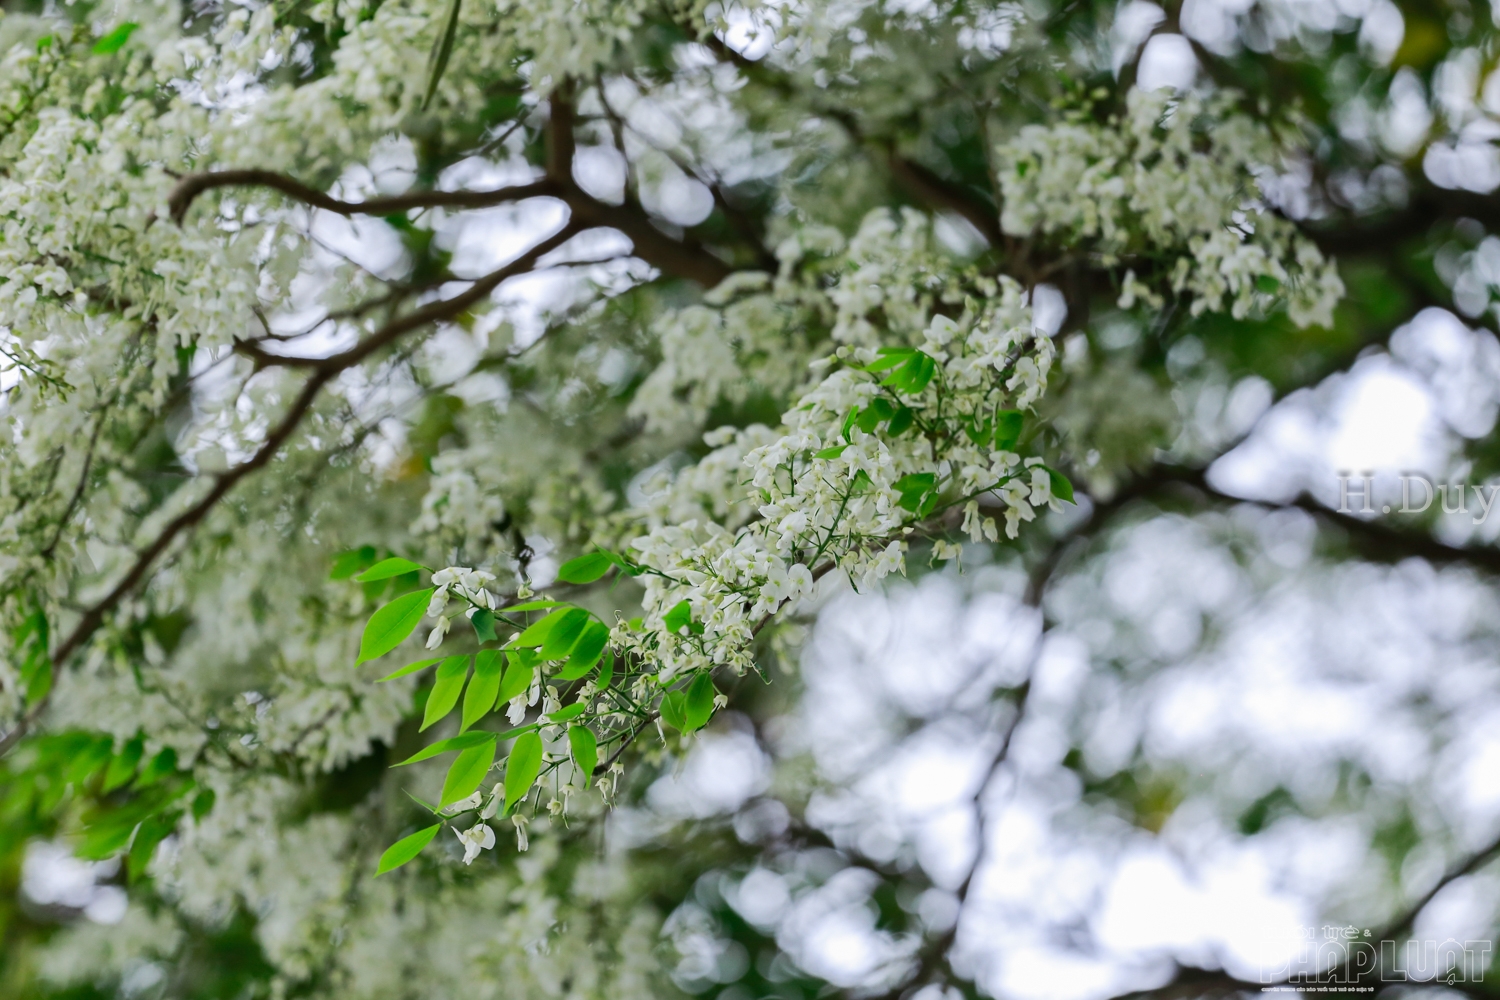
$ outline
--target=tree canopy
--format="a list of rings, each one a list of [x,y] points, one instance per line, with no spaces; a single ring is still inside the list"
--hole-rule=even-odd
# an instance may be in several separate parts
[[[1431,968],[1285,958],[1266,929],[1350,924],[1381,941],[1494,938],[1500,652],[1495,631],[1500,317],[1500,14],[1479,1],[795,0],[306,0],[20,3],[0,22],[0,993],[32,1000],[75,998],[719,997],[1220,996],[1307,972],[1364,989],[1440,987]]]

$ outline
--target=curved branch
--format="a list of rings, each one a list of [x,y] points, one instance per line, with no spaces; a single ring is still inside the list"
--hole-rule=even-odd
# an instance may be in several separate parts
[[[270,188],[311,207],[350,217],[356,215],[380,216],[401,213],[417,208],[447,207],[468,209],[488,207],[527,198],[557,194],[556,185],[549,179],[487,191],[421,191],[358,202],[342,201],[278,172],[256,169],[235,169],[191,174],[183,177],[167,197],[171,219],[180,226],[187,212],[198,196],[211,189],[246,186]]]
[[[1139,497],[1172,486],[1183,486],[1215,501],[1246,504],[1275,509],[1297,508],[1345,531],[1367,557],[1384,561],[1417,556],[1436,565],[1465,564],[1490,573],[1500,574],[1500,548],[1485,546],[1456,546],[1439,541],[1426,532],[1398,529],[1377,521],[1357,517],[1330,509],[1304,493],[1285,504],[1235,496],[1216,489],[1207,482],[1204,470],[1164,465],[1155,467],[1130,488],[1131,497]]]
[[[570,238],[577,231],[570,225],[537,244],[515,260],[480,279],[459,295],[432,303],[396,319],[350,349],[322,359],[277,359],[288,367],[305,367],[312,372],[290,407],[249,459],[214,478],[213,486],[202,498],[171,520],[148,546],[139,552],[129,570],[103,598],[91,605],[50,656],[54,669],[61,668],[102,625],[107,615],[146,578],[155,562],[182,535],[197,525],[243,479],[268,464],[294,434],[324,387],[341,372],[356,365],[405,334],[430,323],[454,318],[479,302],[506,279],[530,270],[538,259]],[[23,737],[45,709],[48,700],[45,696],[29,709],[16,726],[0,737],[0,756],[4,756]]]

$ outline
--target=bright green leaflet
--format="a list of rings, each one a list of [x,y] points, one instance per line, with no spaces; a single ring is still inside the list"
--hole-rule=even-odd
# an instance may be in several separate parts
[[[563,582],[579,585],[595,582],[606,574],[614,561],[604,552],[592,552],[565,562],[558,570],[558,579]]]
[[[705,670],[697,675],[687,689],[683,713],[684,721],[687,727],[684,732],[696,731],[706,725],[713,713],[713,703],[716,691],[709,673]]]
[[[461,752],[450,767],[443,786],[440,801],[440,808],[467,798],[479,789],[494,760],[495,743],[487,742]]]
[[[402,667],[388,675],[380,678],[380,682],[393,680],[419,671],[436,663],[440,662],[441,658],[431,658],[414,662]]]
[[[570,748],[583,786],[587,787],[597,764],[597,740],[593,732],[586,727],[576,725],[569,728],[568,737]]]
[[[173,773],[177,770],[177,756],[175,750],[169,747],[160,752],[148,763],[134,783],[133,787],[139,790],[152,786]]]
[[[403,766],[420,762],[447,752],[470,749],[485,743],[494,743],[498,738],[498,734],[487,732],[470,732],[434,743],[394,766]]]
[[[181,809],[172,812],[151,817],[141,823],[136,830],[127,858],[127,879],[133,883],[143,875],[153,856],[157,847],[175,828],[182,814]]]
[[[506,654],[508,665],[505,671],[495,705],[498,710],[513,699],[526,693],[530,687],[535,676],[536,658],[529,650],[522,650]]]
[[[499,610],[503,614],[516,613],[554,608],[561,606],[560,602],[545,600],[536,600],[515,605]]]
[[[557,723],[571,720],[579,716],[586,710],[587,706],[584,702],[577,702],[549,714],[545,719],[550,723]]]
[[[112,54],[120,50],[139,26],[132,22],[126,22],[119,25],[113,30],[99,39],[92,48],[93,53],[103,55]]]
[[[498,651],[484,650],[476,654],[474,664],[474,675],[464,696],[460,732],[467,730],[494,708],[501,685],[503,661]]]
[[[1024,426],[1024,415],[1018,410],[1001,410],[995,416],[995,428],[994,447],[998,450],[1013,451],[1018,442]]]
[[[398,557],[392,557],[381,561],[353,577],[355,582],[364,583],[384,580],[426,569],[421,565],[406,559]]]
[[[1051,492],[1059,499],[1069,503],[1075,503],[1072,484],[1063,474],[1049,467],[1043,466],[1048,473]]]
[[[356,665],[389,653],[408,638],[422,619],[435,588],[429,588],[402,595],[377,610],[366,625],[361,641],[360,650]]]
[[[346,580],[375,562],[376,549],[372,546],[365,546],[360,548],[346,551],[337,556],[330,574],[330,580]]]
[[[137,736],[126,744],[119,754],[112,759],[106,772],[101,791],[107,793],[126,784],[133,777],[142,758],[144,742],[142,737]]]
[[[664,695],[660,704],[660,716],[663,722],[680,732],[686,733],[685,710],[686,695],[681,691],[669,691]]]
[[[610,630],[601,622],[595,620],[587,623],[583,632],[579,637],[565,666],[557,675],[558,680],[572,680],[583,676],[597,664],[607,644]]]
[[[524,630],[507,645],[513,648],[531,648],[539,646],[543,643],[549,633],[569,611],[579,610],[565,605],[560,605],[558,608],[531,625]]]
[[[477,608],[470,617],[470,622],[480,643],[495,641],[498,637],[495,631],[495,616],[493,612],[484,608]]]
[[[424,731],[451,712],[456,705],[469,671],[469,655],[461,655],[445,658],[437,669],[433,688],[428,698],[420,731]]]
[[[384,852],[379,860],[376,876],[381,875],[400,867],[415,858],[432,840],[443,824],[437,824],[419,831],[399,840]]]
[[[665,628],[672,633],[678,633],[691,622],[691,606],[688,601],[684,600],[678,603],[665,614],[663,621]]]
[[[590,619],[588,612],[580,608],[571,608],[563,612],[542,643],[540,654],[541,660],[554,660],[564,658],[570,654]]]
[[[541,738],[533,732],[522,735],[515,741],[508,759],[504,781],[505,799],[506,813],[530,791],[540,772],[543,750]]]

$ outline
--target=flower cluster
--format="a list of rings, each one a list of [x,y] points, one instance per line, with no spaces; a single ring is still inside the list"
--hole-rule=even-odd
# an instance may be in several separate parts
[[[1067,246],[1088,245],[1104,265],[1127,264],[1119,304],[1127,309],[1140,300],[1162,309],[1164,297],[1136,273],[1159,269],[1173,292],[1190,296],[1192,314],[1227,309],[1239,319],[1255,308],[1283,301],[1295,323],[1329,325],[1343,286],[1333,264],[1288,221],[1268,209],[1255,179],[1278,163],[1283,147],[1266,126],[1234,110],[1234,94],[1222,94],[1210,99],[1135,90],[1128,95],[1126,115],[1103,123],[1087,120],[1027,125],[994,149],[1004,201],[1000,224],[1007,233],[1022,237],[1038,232]]]
[[[652,664],[663,680],[710,665],[749,670],[753,637],[769,616],[812,595],[817,577],[835,569],[864,588],[903,568],[906,539],[919,525],[956,506],[964,510],[962,530],[975,539],[999,537],[993,517],[981,513],[981,500],[1003,510],[1009,536],[1040,507],[1053,503],[1050,473],[1015,450],[1023,414],[1043,392],[1053,356],[1052,339],[1034,329],[1023,288],[1008,278],[990,278],[942,259],[932,246],[931,222],[918,215],[871,214],[839,260],[826,294],[834,318],[833,337],[844,344],[815,366],[826,373],[790,409],[775,434],[762,427],[714,432],[705,439],[715,450],[660,489],[642,512],[651,530],[629,543],[646,571],[645,615],[641,627],[618,626],[615,638],[627,652]],[[687,602],[692,626],[666,627],[666,615]],[[701,516],[681,518],[696,505]]]

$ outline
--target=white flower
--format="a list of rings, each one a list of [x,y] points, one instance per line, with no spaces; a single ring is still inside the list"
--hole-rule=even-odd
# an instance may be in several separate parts
[[[439,812],[449,815],[454,815],[475,808],[480,804],[481,798],[481,794],[477,792],[462,800],[457,801],[439,809]]]
[[[449,619],[445,616],[441,616],[438,620],[436,625],[429,634],[426,644],[426,649],[431,650],[436,649],[441,643],[449,630],[450,624]]]
[[[517,838],[517,849],[522,852],[526,851],[529,846],[527,831],[528,822],[527,818],[518,812],[512,815],[511,819],[516,830]]]
[[[480,815],[481,820],[487,820],[493,817],[498,811],[504,800],[503,782],[497,782],[491,789],[489,800]]]
[[[496,842],[494,831],[486,824],[480,823],[464,832],[455,831],[456,835],[464,847],[464,863],[469,866],[478,856],[482,850],[492,849]]]
[[[459,584],[462,589],[472,595],[481,590],[485,584],[495,579],[494,575],[486,571],[469,569],[461,569],[459,573]]]

